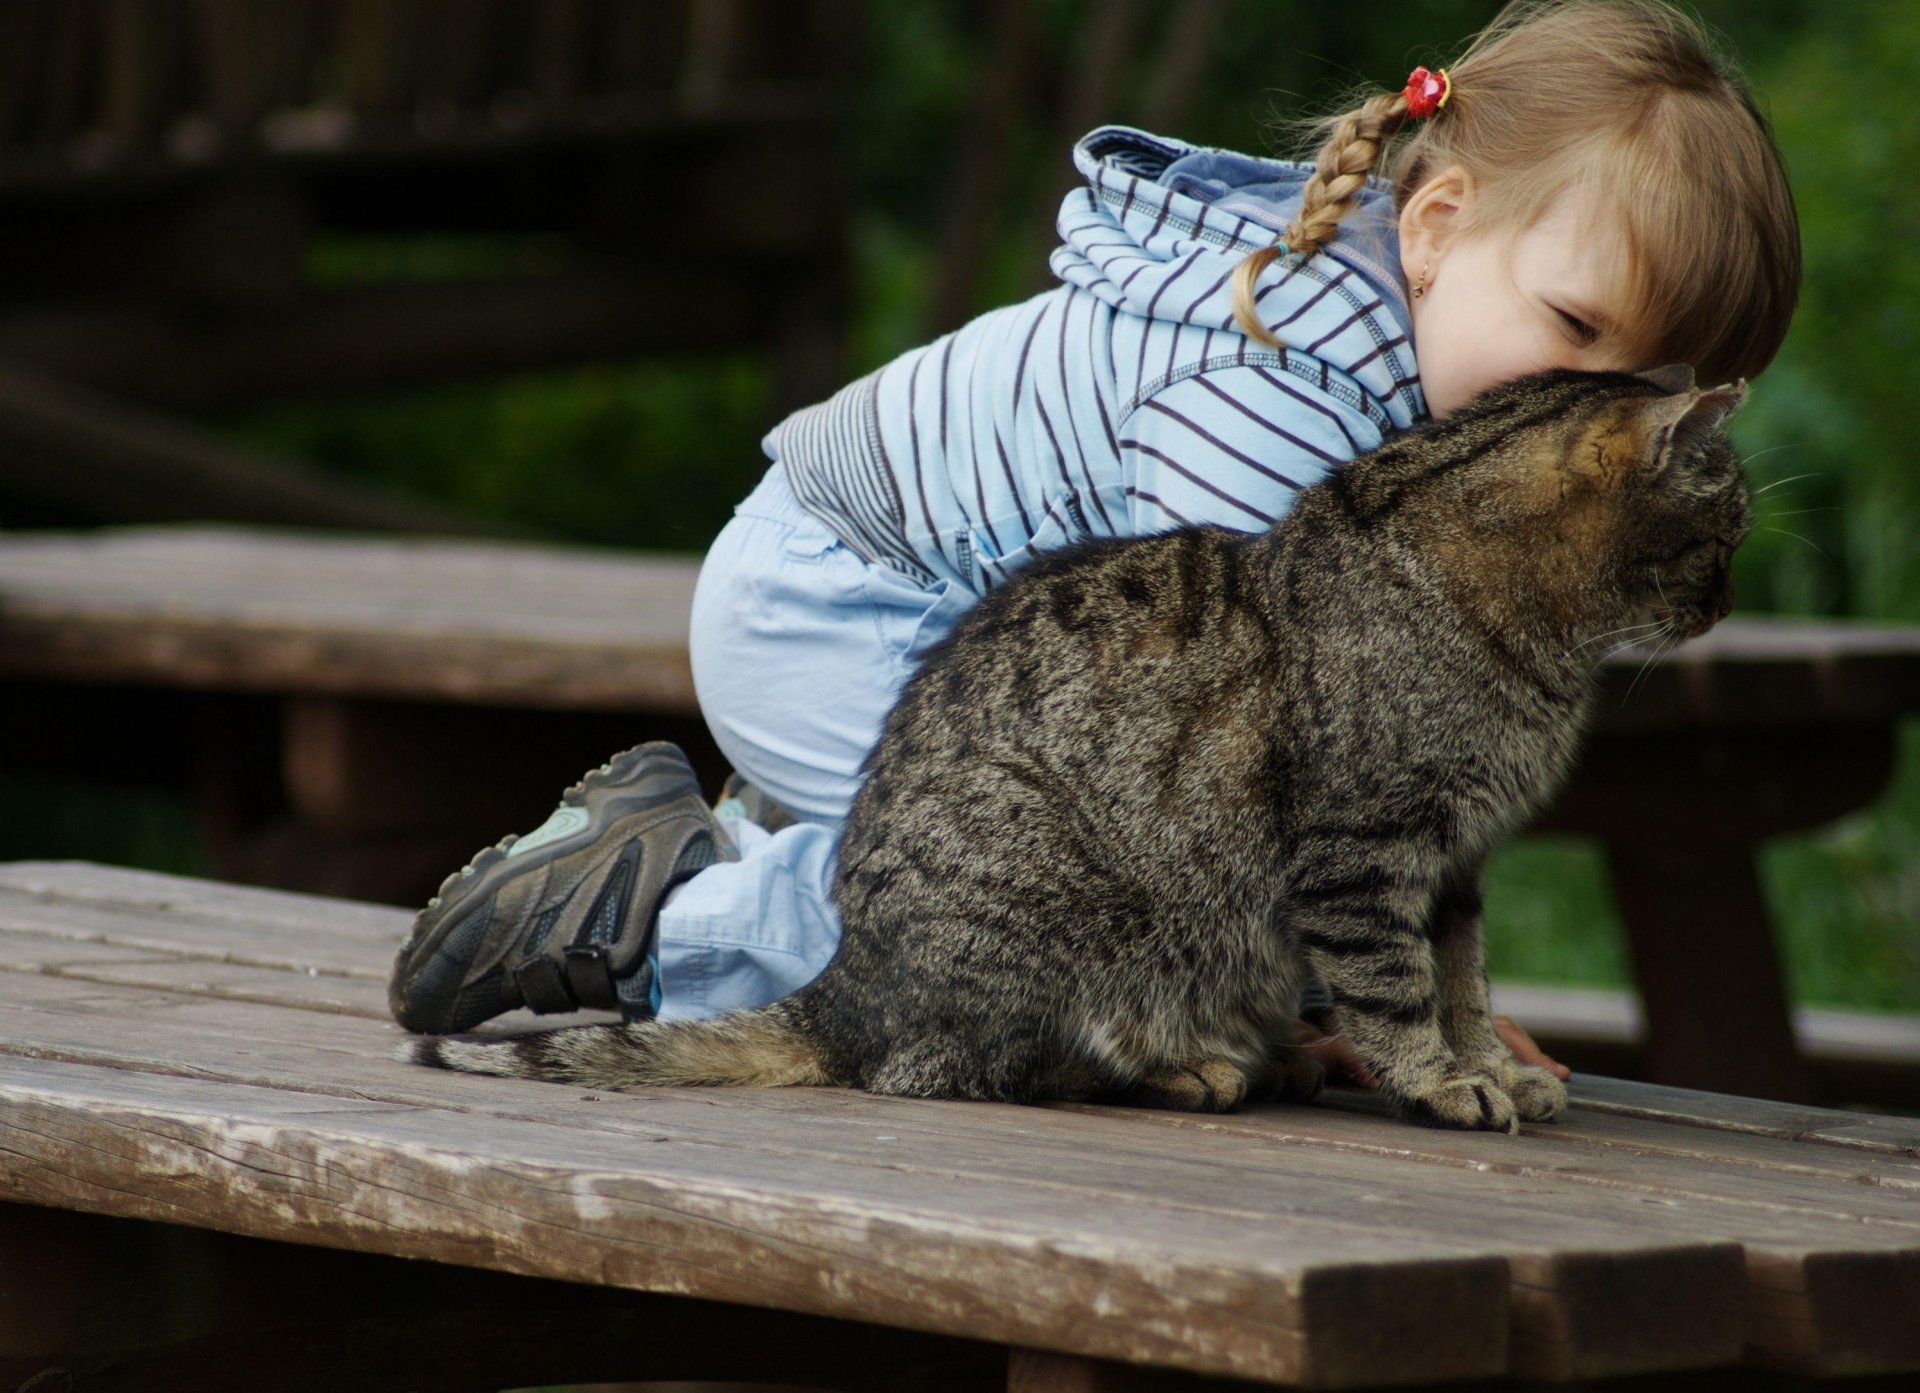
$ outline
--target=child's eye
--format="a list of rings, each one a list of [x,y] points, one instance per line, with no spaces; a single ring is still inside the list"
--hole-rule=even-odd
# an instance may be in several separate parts
[[[1575,316],[1563,310],[1555,311],[1572,330],[1577,341],[1584,346],[1593,343],[1599,336],[1598,331]]]

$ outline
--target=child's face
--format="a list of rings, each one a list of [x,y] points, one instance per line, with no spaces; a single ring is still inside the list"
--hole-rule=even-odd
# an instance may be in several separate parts
[[[1401,257],[1411,287],[1429,266],[1425,295],[1409,301],[1414,323],[1415,352],[1429,409],[1436,418],[1445,417],[1484,389],[1532,372],[1554,367],[1630,370],[1616,325],[1624,321],[1626,306],[1611,302],[1612,263],[1584,228],[1608,226],[1605,218],[1587,219],[1577,194],[1566,194],[1535,224],[1520,234],[1493,232],[1450,235],[1448,228],[1471,196],[1469,185],[1447,182],[1454,170],[1430,182],[1410,199],[1401,213]]]

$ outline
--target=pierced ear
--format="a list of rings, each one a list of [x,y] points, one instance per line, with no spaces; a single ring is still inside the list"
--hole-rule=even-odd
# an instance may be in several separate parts
[[[1677,363],[1637,373],[1638,376],[1670,394],[1693,391],[1695,387],[1695,378],[1692,365],[1683,363]]]
[[[1704,439],[1721,430],[1746,399],[1747,383],[1743,379],[1702,392],[1689,391],[1655,402],[1647,414],[1648,423],[1653,429],[1653,445],[1646,462],[1657,471],[1664,468],[1676,451],[1691,451]]]
[[[1469,172],[1459,165],[1453,165],[1425,181],[1409,198],[1399,215],[1399,229],[1403,262],[1410,281],[1425,261],[1437,257],[1471,215],[1476,192],[1475,182]]]

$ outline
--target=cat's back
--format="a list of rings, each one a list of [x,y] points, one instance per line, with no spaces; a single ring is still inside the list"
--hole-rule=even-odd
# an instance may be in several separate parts
[[[1165,718],[1218,706],[1225,694],[1267,668],[1282,641],[1254,549],[1261,537],[1216,528],[1198,527],[1153,536],[1089,541],[1042,559],[981,601],[928,657],[905,691],[890,726],[909,727],[934,740],[943,731],[975,753],[991,748],[1061,755],[1096,722],[1107,734],[1095,743],[1110,761],[1119,725],[1148,711]]]

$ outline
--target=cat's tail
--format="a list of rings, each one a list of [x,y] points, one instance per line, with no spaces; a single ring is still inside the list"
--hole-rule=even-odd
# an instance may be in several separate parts
[[[758,1086],[825,1085],[841,1081],[831,1078],[820,1050],[802,1030],[785,1000],[704,1020],[588,1025],[508,1038],[442,1037],[409,1041],[401,1055],[416,1063],[458,1071],[555,1081],[608,1089],[650,1086]]]

